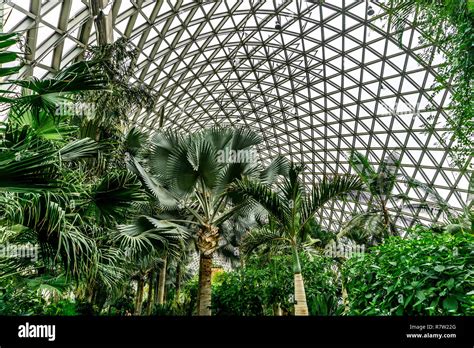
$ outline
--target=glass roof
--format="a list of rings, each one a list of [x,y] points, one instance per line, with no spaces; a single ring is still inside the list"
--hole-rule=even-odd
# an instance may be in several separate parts
[[[17,0],[4,5],[4,31],[19,31],[25,34],[29,64],[23,71],[24,75],[45,76],[81,57],[86,46],[97,42],[93,5],[100,6],[107,18],[109,41],[126,36],[140,51],[134,78],[152,87],[158,92],[157,109],[152,114],[139,110],[131,116],[132,122],[150,132],[159,127],[159,109],[165,109],[164,126],[189,131],[218,124],[250,127],[261,133],[264,141],[259,153],[263,161],[281,154],[306,165],[305,179],[309,184],[324,173],[345,173],[349,171],[347,153],[353,148],[367,155],[375,165],[389,152],[397,150],[401,153],[402,171],[407,175],[432,185],[455,208],[461,210],[467,199],[470,163],[466,163],[467,172],[461,174],[459,168],[451,165],[447,150],[453,145],[442,140],[451,92],[447,90],[434,94],[433,84],[443,56],[434,48],[420,46],[420,33],[414,21],[416,14],[406,23],[400,46],[398,34],[393,32],[386,5],[378,1],[343,0],[243,1],[65,0],[61,1]],[[361,204],[334,202],[322,212],[322,221],[329,229],[336,230],[351,212],[366,210]],[[414,216],[425,222],[436,221],[441,217],[425,215],[419,211],[403,212],[394,204],[390,208],[397,217],[397,225],[406,225],[403,214]],[[422,201],[427,198],[421,193],[399,184],[396,189]]]

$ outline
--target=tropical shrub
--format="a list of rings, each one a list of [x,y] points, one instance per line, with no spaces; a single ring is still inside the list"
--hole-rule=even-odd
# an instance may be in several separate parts
[[[167,302],[160,304],[156,304],[153,306],[152,315],[163,316],[191,316],[197,314],[197,303],[199,282],[197,275],[185,283],[180,291],[178,298],[176,296],[176,290],[172,288],[168,295]]]
[[[474,235],[465,233],[458,234],[426,232],[426,229],[412,239],[402,239],[398,237],[392,237],[383,244],[372,249],[373,252],[352,258],[345,265],[343,269],[343,280],[348,293],[349,314],[358,315],[470,315],[474,314]]]
[[[282,309],[284,313],[292,313],[294,304],[294,286],[292,279],[293,270],[291,266],[291,256],[276,256],[267,260],[257,257],[250,258],[246,266],[236,271],[221,274],[220,284],[213,286],[213,314],[220,315],[252,316],[271,315],[276,313],[278,306]],[[308,307],[310,315],[334,315],[340,313],[341,309],[338,300],[339,289],[332,266],[332,260],[328,258],[317,256],[310,259],[306,254],[300,254],[303,275],[307,280],[305,284]]]
[[[9,278],[0,283],[0,315],[59,315],[68,316],[86,314],[82,310],[82,302],[72,298],[70,291],[65,291],[67,284],[66,279],[60,278],[41,277],[37,279],[20,280],[20,281]]]
[[[246,158],[237,160],[232,157],[223,159],[223,154],[236,153],[251,154],[262,139],[258,134],[247,128],[214,127],[193,133],[187,134],[170,129],[161,129],[153,135],[149,145],[150,149],[143,167],[138,160],[134,160],[134,167],[148,189],[154,196],[160,209],[167,212],[176,211],[187,217],[169,220],[180,224],[193,227],[195,243],[200,255],[199,268],[199,315],[210,315],[212,260],[212,255],[220,249],[223,233],[221,225],[237,215],[244,215],[252,209],[251,202],[229,192],[230,185],[243,177],[250,177],[269,183],[275,181],[279,175],[284,174],[288,165],[284,158],[278,157],[265,167],[259,162]]]

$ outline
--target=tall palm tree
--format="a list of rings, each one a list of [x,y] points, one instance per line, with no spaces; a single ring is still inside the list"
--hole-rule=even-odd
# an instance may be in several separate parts
[[[190,220],[169,221],[193,225],[195,229],[195,242],[200,254],[198,315],[211,315],[211,274],[213,253],[218,249],[221,236],[219,225],[247,207],[249,203],[229,193],[227,189],[232,182],[245,176],[251,176],[270,183],[286,168],[286,161],[280,157],[265,168],[253,158],[254,147],[261,142],[260,136],[247,129],[213,128],[187,135],[168,130],[158,132],[151,140],[149,153],[146,165],[150,171],[151,175],[145,172],[136,160],[135,165],[147,187],[152,189],[163,210],[172,209],[184,210],[191,216]]]
[[[9,104],[8,118],[0,130],[0,240],[23,244],[28,243],[40,246],[41,260],[29,262],[14,258],[1,258],[1,278],[13,276],[35,277],[44,273],[63,273],[77,284],[76,295],[93,301],[105,292],[107,297],[122,288],[136,270],[136,252],[133,260],[124,252],[134,248],[143,251],[143,245],[152,247],[155,255],[160,252],[171,252],[182,237],[175,226],[167,226],[145,218],[133,220],[141,215],[141,209],[146,203],[145,191],[136,175],[127,169],[125,153],[135,151],[137,145],[137,135],[132,130],[128,135],[98,142],[104,137],[96,137],[97,131],[91,132],[92,138],[85,136],[81,130],[82,124],[73,124],[74,116],[57,107],[63,103],[74,103],[78,94],[93,91],[103,91],[111,86],[102,71],[103,62],[96,60],[80,62],[67,67],[51,78],[8,81],[28,91],[22,95],[4,92],[1,101]],[[5,48],[13,36],[0,36],[0,48]],[[19,69],[1,68],[0,75],[7,75]],[[10,57],[3,55],[3,61]]]
[[[374,245],[380,243],[384,238],[399,234],[394,222],[394,218],[390,213],[390,208],[398,208],[402,211],[408,211],[415,217],[418,211],[425,211],[434,218],[444,213],[448,218],[452,216],[451,209],[447,202],[431,187],[405,174],[401,165],[400,154],[396,152],[389,153],[382,160],[377,169],[370,163],[367,157],[356,151],[352,151],[349,157],[349,164],[364,184],[364,189],[359,196],[359,200],[367,205],[367,211],[356,215],[342,228],[338,236],[347,236],[359,243]],[[403,193],[396,193],[396,182],[419,192],[422,196],[426,195],[427,199],[418,203],[412,202],[412,198]],[[398,218],[406,220],[406,224],[413,224],[416,220],[401,216]]]
[[[331,177],[323,177],[321,181],[313,186],[311,192],[307,191],[299,176],[303,168],[293,164],[289,170],[289,174],[282,182],[278,183],[275,189],[270,185],[245,177],[231,185],[231,190],[241,195],[246,199],[258,203],[268,212],[270,219],[270,224],[275,224],[274,228],[265,227],[250,233],[246,238],[245,243],[249,252],[249,246],[254,247],[265,244],[286,242],[291,248],[294,257],[293,261],[295,306],[295,315],[308,315],[308,310],[300,262],[298,254],[305,228],[319,209],[331,200],[341,197],[355,190],[359,190],[362,186],[360,179],[354,176],[346,176],[338,175]]]

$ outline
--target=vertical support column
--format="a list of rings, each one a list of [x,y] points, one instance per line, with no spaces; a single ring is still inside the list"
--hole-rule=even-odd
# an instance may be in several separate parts
[[[113,11],[110,11],[112,5],[110,0],[91,0],[92,15],[94,19],[96,29],[97,41],[99,45],[105,45],[113,43],[113,28],[112,23],[113,15]]]
[[[0,33],[3,32],[4,18],[4,2],[0,2]]]
[[[68,25],[72,4],[72,0],[64,0],[62,4],[60,15],[58,23],[58,28],[65,33],[67,32]],[[64,39],[55,47],[53,54],[52,63],[52,68],[57,71],[62,67],[60,67],[64,46]]]
[[[39,21],[41,10],[41,0],[31,0],[30,5],[30,9],[31,14],[35,16],[34,22],[31,28],[27,31],[26,44],[26,53],[25,57],[26,59],[25,72],[25,76],[32,76],[33,70],[33,66],[36,55],[37,42],[38,36],[38,31]]]

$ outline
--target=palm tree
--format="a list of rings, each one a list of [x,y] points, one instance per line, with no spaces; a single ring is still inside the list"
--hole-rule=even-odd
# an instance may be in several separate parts
[[[362,183],[356,176],[345,176],[337,175],[331,178],[325,176],[319,183],[313,186],[311,193],[307,191],[299,176],[303,167],[293,164],[289,171],[289,175],[281,182],[277,184],[276,191],[270,185],[245,177],[231,185],[231,189],[245,198],[261,205],[269,213],[271,227],[264,227],[253,231],[245,238],[244,245],[247,252],[260,245],[276,243],[275,244],[287,243],[291,247],[294,258],[293,262],[295,301],[295,315],[308,315],[308,310],[300,262],[298,253],[305,233],[305,228],[319,209],[320,209],[328,202],[349,193],[362,187]]]
[[[364,191],[360,193],[359,200],[367,204],[368,210],[363,213],[355,215],[341,230],[337,237],[347,236],[359,243],[374,245],[382,242],[385,237],[399,235],[393,219],[390,213],[390,208],[398,207],[401,211],[406,210],[410,211],[412,216],[416,216],[418,210],[425,211],[434,217],[443,213],[450,217],[451,213],[449,204],[430,186],[406,175],[401,168],[400,154],[396,152],[389,153],[382,160],[377,170],[370,163],[367,157],[356,151],[352,151],[349,158],[349,164],[364,184]],[[428,200],[413,204],[409,195],[395,193],[395,186],[397,182],[428,196]],[[400,216],[399,218],[405,220],[409,224],[413,224],[415,220]]]
[[[112,85],[102,72],[103,62],[95,60],[76,63],[64,69],[52,78],[8,81],[28,91],[23,95],[12,93],[0,100],[10,105],[7,120],[0,129],[0,240],[23,244],[29,243],[40,246],[41,259],[36,262],[7,257],[0,260],[2,270],[0,277],[17,277],[28,278],[41,276],[45,273],[65,275],[68,280],[75,280],[77,297],[103,303],[108,296],[120,296],[120,290],[137,268],[136,264],[126,254],[126,250],[143,249],[143,245],[151,246],[156,260],[162,252],[170,253],[183,237],[181,232],[177,233],[175,226],[166,226],[146,218],[139,218],[147,199],[141,183],[135,174],[127,169],[126,153],[135,151],[140,145],[137,134],[132,130],[127,135],[103,140],[94,129],[92,138],[85,136],[84,124],[74,124],[74,116],[64,112],[57,106],[64,102],[74,103],[78,94],[90,91],[102,91]],[[4,49],[13,36],[4,34],[0,39],[0,44]],[[16,72],[17,68],[1,68],[1,76]],[[12,57],[3,55],[4,62]],[[140,265],[147,262],[144,255]],[[124,86],[121,95],[126,93]],[[134,253],[135,261],[138,253]]]
[[[119,245],[121,250],[125,250],[126,260],[138,267],[133,267],[136,271],[135,275],[139,280],[136,314],[141,314],[141,305],[143,294],[143,288],[144,284],[142,280],[147,277],[149,281],[149,290],[147,315],[149,314],[155,301],[152,301],[153,283],[151,278],[158,268],[162,268],[161,274],[165,274],[162,269],[166,270],[166,258],[179,257],[184,246],[184,242],[188,236],[188,232],[180,225],[175,224],[165,220],[161,220],[146,216],[139,216],[132,224],[119,226],[118,231],[113,238]]]
[[[248,207],[248,203],[229,193],[227,189],[231,183],[245,175],[257,178],[266,182],[272,182],[284,169],[287,163],[280,157],[264,169],[253,157],[253,148],[262,141],[257,134],[247,129],[211,128],[193,134],[185,135],[168,130],[158,132],[152,139],[146,165],[150,169],[151,176],[143,170],[142,166],[135,160],[134,164],[144,183],[154,194],[162,210],[176,209],[185,211],[192,218],[185,220],[169,220],[173,222],[192,225],[196,229],[195,242],[200,254],[198,311],[198,315],[211,315],[211,271],[213,254],[218,249],[221,236],[220,225],[237,213]]]

